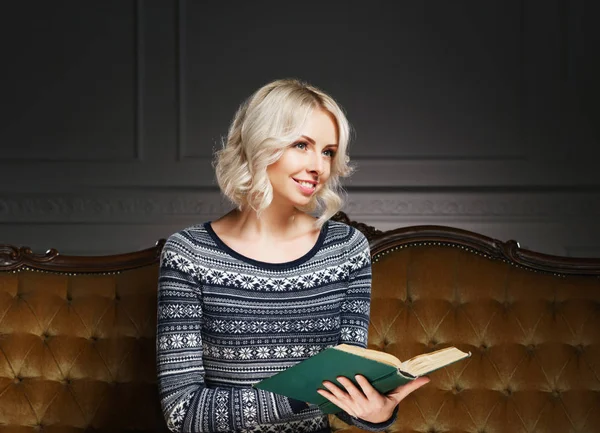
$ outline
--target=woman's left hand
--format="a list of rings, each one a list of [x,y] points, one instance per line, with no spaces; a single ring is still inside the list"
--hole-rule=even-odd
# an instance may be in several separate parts
[[[333,383],[328,381],[322,382],[328,391],[319,389],[318,393],[352,416],[373,423],[380,423],[388,420],[399,402],[412,392],[429,382],[429,378],[425,377],[420,377],[404,385],[398,387],[385,395],[380,393],[373,387],[365,377],[360,374],[355,377],[360,389],[350,380],[345,377],[337,377],[338,382],[344,386],[345,390],[341,389]]]

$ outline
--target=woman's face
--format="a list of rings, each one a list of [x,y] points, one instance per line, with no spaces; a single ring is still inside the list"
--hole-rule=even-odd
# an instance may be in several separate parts
[[[290,145],[284,152],[279,160],[267,167],[267,173],[272,186],[274,195],[273,200],[288,202],[295,206],[303,206],[308,204],[319,190],[323,188],[330,175],[334,156],[338,146],[338,136],[336,122],[332,114],[325,110],[319,108],[314,110],[308,117],[302,133],[302,137]]]

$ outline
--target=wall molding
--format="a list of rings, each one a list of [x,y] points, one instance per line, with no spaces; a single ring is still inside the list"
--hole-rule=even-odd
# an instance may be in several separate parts
[[[455,193],[397,193],[357,192],[349,195],[344,211],[354,219],[365,220],[416,218],[460,218],[496,221],[506,219],[518,219],[542,221],[554,221],[567,218],[600,218],[600,198],[598,194],[557,194]],[[0,223],[43,222],[70,223],[125,222],[164,222],[173,217],[217,217],[234,207],[217,192],[162,192],[150,191],[125,193],[121,190],[110,194],[105,192],[93,194],[24,194],[0,197]]]
[[[106,164],[117,163],[137,163],[142,162],[144,141],[143,129],[144,125],[144,106],[143,83],[145,79],[145,49],[146,29],[144,23],[145,6],[143,0],[135,0],[134,7],[133,22],[131,26],[132,32],[132,38],[135,49],[132,59],[134,75],[131,89],[133,104],[135,111],[133,118],[133,142],[129,143],[133,146],[133,156],[117,157],[87,157],[83,156],[71,157],[69,153],[58,154],[54,156],[40,156],[33,154],[18,156],[0,156],[0,164],[25,163],[37,164],[74,163],[102,163]]]

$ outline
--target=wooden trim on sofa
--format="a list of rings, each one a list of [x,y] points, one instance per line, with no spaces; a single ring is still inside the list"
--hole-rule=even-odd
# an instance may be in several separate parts
[[[436,244],[467,249],[490,258],[504,261],[534,271],[548,272],[553,274],[592,275],[600,276],[600,258],[572,258],[542,254],[520,248],[515,240],[504,242],[465,230],[444,226],[426,225],[401,228],[384,232],[366,224],[351,220],[344,212],[338,212],[332,219],[346,223],[360,230],[370,242],[372,256],[375,258],[389,250],[411,246]],[[55,249],[48,250],[45,254],[34,254],[28,246],[19,248],[9,245],[0,245],[0,272],[5,271],[34,270],[65,273],[112,273],[153,264],[158,262],[165,239],[160,239],[154,247],[140,251],[116,255],[98,256],[70,256],[62,255]]]
[[[139,251],[129,253],[101,256],[74,256],[62,255],[55,249],[50,249],[44,254],[36,254],[28,247],[19,248],[9,245],[0,245],[0,272],[7,271],[30,270],[56,272],[70,274],[95,273],[113,273],[154,264],[158,262],[165,239],[160,239],[154,247]]]
[[[369,241],[373,258],[390,249],[413,245],[439,244],[469,249],[476,253],[507,262],[513,265],[536,271],[546,272],[558,275],[564,274],[575,275],[593,275],[600,276],[600,258],[573,258],[543,254],[521,248],[516,240],[510,240],[505,242],[470,231],[446,226],[426,225],[405,227],[384,232],[367,225],[350,220],[344,212],[339,212],[332,218],[355,227],[363,232]]]

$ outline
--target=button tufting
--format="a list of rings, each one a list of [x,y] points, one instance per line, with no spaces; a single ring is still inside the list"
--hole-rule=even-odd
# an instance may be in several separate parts
[[[489,348],[489,347],[486,343],[482,343],[480,346],[480,350],[484,352],[488,350]]]
[[[560,390],[556,389],[554,389],[551,394],[554,398],[560,398],[560,394],[561,394]]]
[[[460,393],[463,389],[463,387],[459,384],[458,383],[454,385],[453,390],[453,391],[455,394]]]
[[[510,396],[511,396],[513,392],[511,387],[506,387],[504,390],[505,395]]]

